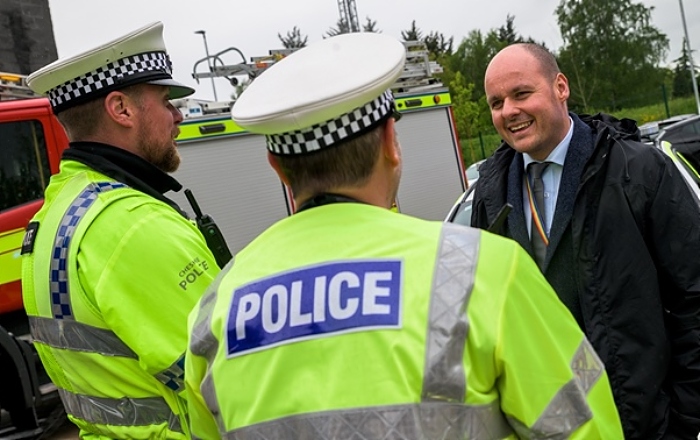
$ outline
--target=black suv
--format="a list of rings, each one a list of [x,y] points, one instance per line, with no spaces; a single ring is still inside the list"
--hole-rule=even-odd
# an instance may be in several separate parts
[[[656,139],[665,128],[693,117],[697,115],[694,114],[681,114],[683,115],[678,115],[662,120],[649,122],[639,126],[640,134],[643,141],[649,144],[653,144]]]

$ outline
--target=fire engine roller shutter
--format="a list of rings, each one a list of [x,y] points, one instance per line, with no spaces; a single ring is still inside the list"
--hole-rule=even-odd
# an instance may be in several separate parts
[[[461,156],[458,152],[458,148],[448,107],[439,107],[418,110],[404,113],[401,120],[395,125],[402,148],[403,166],[402,176],[398,194],[398,202],[401,212],[430,220],[443,220],[457,199],[466,189],[462,168],[460,164]]]
[[[182,159],[181,168],[173,175],[186,188],[191,189],[203,213],[211,216],[218,225],[226,239],[232,254],[238,252],[254,238],[275,222],[289,215],[284,187],[268,163],[264,137],[258,135],[240,134],[229,136],[214,137],[178,143]],[[182,192],[165,194],[174,200],[194,218],[193,211]]]

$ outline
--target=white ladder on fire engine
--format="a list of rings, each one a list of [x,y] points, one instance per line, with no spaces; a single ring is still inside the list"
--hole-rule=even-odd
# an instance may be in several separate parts
[[[198,81],[203,78],[226,77],[233,86],[239,85],[236,76],[245,75],[252,81],[265,70],[297,49],[290,49],[270,50],[269,55],[251,58],[251,63],[246,63],[243,54],[236,48],[232,47],[198,61],[195,65],[192,77]],[[417,41],[408,41],[403,43],[406,48],[406,62],[403,72],[391,88],[396,92],[420,91],[444,86],[435,75],[444,72],[442,67],[438,62],[429,60],[429,52],[423,42]],[[222,61],[222,55],[232,51],[237,52],[243,60],[240,64],[224,65]],[[197,66],[209,60],[210,70],[205,72],[197,72]]]

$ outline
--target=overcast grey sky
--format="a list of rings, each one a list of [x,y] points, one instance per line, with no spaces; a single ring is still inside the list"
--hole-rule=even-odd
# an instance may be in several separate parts
[[[165,26],[165,41],[174,66],[174,75],[177,80],[192,86],[197,90],[194,96],[201,99],[214,99],[210,79],[202,79],[198,85],[191,75],[196,62],[206,56],[202,35],[194,34],[195,30],[205,30],[210,55],[234,47],[239,49],[250,62],[250,57],[267,55],[269,50],[282,47],[276,34],[285,34],[296,25],[312,42],[320,39],[330,27],[334,27],[339,17],[337,0],[189,0],[121,0],[112,2],[89,0],[49,0],[59,57],[67,57],[110,40],[153,21],[162,21]],[[355,0],[361,24],[369,16],[383,33],[400,38],[401,31],[409,28],[413,19],[423,32],[438,31],[455,39],[455,47],[473,29],[486,31],[504,24],[509,13],[514,16],[516,30],[521,34],[546,43],[550,49],[558,49],[562,43],[554,11],[560,0],[493,0],[489,1],[459,0]],[[642,0],[643,5],[655,7],[652,13],[653,23],[671,40],[667,63],[679,57],[684,33],[681,18],[679,0]],[[700,65],[700,0],[682,0],[695,63]],[[219,100],[228,99],[232,89],[225,79],[218,79],[215,84]],[[236,64],[244,60],[235,52],[231,51],[221,57],[226,64]],[[206,71],[206,65],[202,62],[197,71]]]

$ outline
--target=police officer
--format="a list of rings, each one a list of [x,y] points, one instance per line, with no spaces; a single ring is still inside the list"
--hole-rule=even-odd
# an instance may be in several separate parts
[[[300,50],[275,64],[249,86],[231,110],[234,121],[248,130],[266,135],[269,162],[293,193],[298,212],[270,227],[239,253],[191,314],[186,374],[193,436],[201,438],[269,439],[394,438],[427,439],[559,438],[621,438],[622,434],[605,369],[571,316],[528,256],[515,242],[471,228],[422,220],[389,211],[398,191],[402,162],[400,145],[395,130],[396,114],[390,87],[403,71],[406,50],[399,41],[381,34],[355,33],[329,38]]]
[[[45,193],[45,203],[29,225],[25,237],[22,282],[25,305],[37,351],[64,404],[68,416],[81,430],[81,438],[153,438],[183,439],[189,437],[183,377],[187,315],[219,270],[202,234],[163,193],[182,188],[168,173],[176,170],[180,160],[175,142],[182,116],[168,100],[189,95],[193,90],[174,81],[162,36],[163,24],[154,23],[85,53],[49,65],[27,77],[29,86],[36,92],[47,95],[71,142],[63,154],[59,173],[52,176]]]

